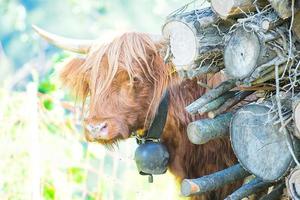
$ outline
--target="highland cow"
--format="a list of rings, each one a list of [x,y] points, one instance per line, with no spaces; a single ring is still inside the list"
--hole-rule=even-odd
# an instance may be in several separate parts
[[[82,58],[72,58],[61,71],[61,78],[64,84],[70,88],[76,95],[84,101],[88,96],[91,100],[87,106],[88,114],[84,120],[85,134],[88,141],[94,141],[107,146],[113,145],[120,140],[129,138],[133,132],[139,129],[147,129],[156,112],[164,91],[168,90],[170,98],[167,120],[161,138],[162,143],[166,145],[170,155],[168,170],[180,181],[185,178],[197,178],[226,168],[237,162],[232,150],[228,139],[217,139],[202,145],[194,145],[188,140],[186,129],[189,122],[206,117],[198,115],[191,116],[183,108],[205,93],[205,88],[198,85],[197,81],[207,82],[207,76],[198,77],[192,80],[181,80],[174,71],[171,63],[165,64],[160,52],[164,46],[162,41],[156,41],[146,34],[140,33],[126,33],[106,44],[99,44],[91,42],[72,44],[73,40],[68,40],[48,33],[36,27],[37,32],[49,41],[60,47],[73,51],[87,54]],[[232,192],[240,184],[236,183],[203,195],[193,197],[193,199],[223,199]]]

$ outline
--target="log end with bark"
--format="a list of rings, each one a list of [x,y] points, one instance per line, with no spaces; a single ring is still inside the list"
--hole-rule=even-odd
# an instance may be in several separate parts
[[[279,132],[280,124],[274,124],[276,118],[275,114],[270,107],[263,104],[251,104],[243,107],[236,112],[232,120],[230,130],[230,135],[233,149],[241,164],[251,173],[265,181],[277,181],[283,177],[291,167],[294,162],[289,150],[286,140],[286,137],[283,133]]]
[[[216,59],[221,56],[224,47],[223,42],[223,38],[224,34],[228,32],[229,28],[232,24],[231,22],[220,21],[218,17],[212,10],[211,7],[205,8],[179,14],[171,17],[164,25],[162,29],[163,36],[169,41],[171,52],[171,59],[176,67],[177,71],[183,70],[187,70],[194,68],[195,64],[199,65],[209,65],[214,63],[213,59]],[[205,62],[201,61],[205,60]]]
[[[235,32],[231,37],[228,43],[225,48],[224,54],[225,70],[228,75],[234,78],[242,79],[250,75],[255,68],[260,54],[260,42],[258,37],[256,33],[252,31],[245,31],[242,27],[235,31]]]
[[[293,199],[300,199],[300,170],[299,168],[295,168],[290,174],[286,180],[286,184],[288,192],[288,195]]]
[[[192,181],[188,179],[184,179],[181,184],[181,194],[184,196],[190,196],[192,194],[196,194],[200,192],[201,190],[201,189],[197,184]]]
[[[165,38],[169,39],[171,51],[173,57],[172,62],[176,65],[177,69],[177,70],[186,69],[190,65],[194,63],[192,62],[196,59],[198,46],[199,45],[195,36],[193,29],[187,24],[183,22],[178,20],[174,20],[166,23],[163,28],[163,33]]]
[[[229,17],[235,16],[242,13],[248,13],[255,10],[255,5],[252,3],[255,1],[251,0],[242,0],[244,1],[238,0],[227,0],[225,4],[224,1],[216,0],[211,0],[211,5],[213,9],[222,19],[226,19]]]
[[[228,136],[230,123],[232,117],[232,113],[227,113],[217,117],[214,119],[204,119],[193,122],[190,123],[187,128],[187,132],[189,140],[194,144],[202,144],[206,143],[211,140],[214,139],[222,137]]]
[[[181,192],[183,196],[188,196],[200,194],[218,189],[218,188],[222,187],[227,184],[244,179],[245,177],[249,176],[249,173],[239,164],[237,164],[221,171],[216,172],[212,174],[195,179],[185,179],[182,181],[181,188]]]

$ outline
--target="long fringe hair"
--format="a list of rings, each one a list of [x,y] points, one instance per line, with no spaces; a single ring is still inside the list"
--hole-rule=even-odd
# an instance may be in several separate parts
[[[130,83],[133,84],[134,78],[137,78],[143,82],[148,81],[153,85],[154,90],[152,99],[148,110],[144,126],[151,120],[159,104],[161,98],[170,81],[170,76],[172,68],[169,64],[165,64],[159,52],[162,45],[154,42],[151,39],[147,34],[131,32],[132,33],[126,33],[114,39],[112,42],[104,44],[94,44],[84,60],[74,59],[69,62],[63,69],[60,74],[60,76],[64,83],[74,91],[77,97],[84,101],[90,95],[90,109],[95,109],[97,98],[103,96],[108,92],[111,85],[119,70],[125,70],[128,74]]]

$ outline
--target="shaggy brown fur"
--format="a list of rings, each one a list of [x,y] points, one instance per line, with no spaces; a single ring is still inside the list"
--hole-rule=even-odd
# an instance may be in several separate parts
[[[170,102],[168,116],[165,128],[162,137],[162,141],[167,147],[170,154],[170,158],[169,169],[180,181],[184,178],[195,178],[218,171],[234,164],[236,160],[229,143],[227,139],[223,139],[215,140],[203,145],[195,145],[190,143],[187,137],[186,130],[188,123],[205,116],[191,116],[184,110],[185,106],[192,102],[206,91],[197,84],[197,79],[180,81],[176,74],[172,73],[172,65],[164,63],[159,53],[162,45],[153,42],[146,34],[136,33],[126,33],[107,44],[101,45],[94,45],[85,59],[74,58],[66,65],[61,73],[61,77],[64,83],[68,86],[80,97],[84,100],[89,96],[90,97],[89,114],[85,120],[85,124],[97,124],[104,121],[107,123],[109,132],[109,139],[105,139],[93,138],[86,130],[86,136],[88,140],[96,141],[102,144],[109,145],[113,145],[117,140],[128,138],[132,131],[142,128],[147,128],[155,113],[164,92],[167,88],[170,93]],[[202,196],[194,197],[196,199],[224,199],[229,193],[233,191],[234,185],[229,185],[219,190]],[[202,77],[201,80],[205,81],[206,77]]]

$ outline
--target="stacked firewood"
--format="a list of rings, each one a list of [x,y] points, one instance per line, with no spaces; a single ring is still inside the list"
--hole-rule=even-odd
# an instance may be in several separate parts
[[[300,170],[299,166],[300,134],[300,10],[300,0],[230,0],[226,1],[210,0],[211,7],[195,10],[185,11],[186,6],[169,16],[162,30],[164,37],[169,41],[165,60],[173,63],[182,78],[192,78],[203,75],[221,73],[225,73],[227,80],[210,90],[194,102],[185,108],[191,114],[207,114],[208,118],[190,123],[187,130],[189,139],[192,143],[201,145],[219,137],[230,137],[232,147],[239,161],[239,164],[219,172],[196,179],[186,179],[182,182],[181,191],[184,196],[188,196],[214,190],[227,184],[247,177],[251,175],[253,179],[229,196],[228,199],[239,199],[269,188],[269,193],[262,199],[272,199],[281,195],[286,186],[289,196],[295,199],[300,199]]]

